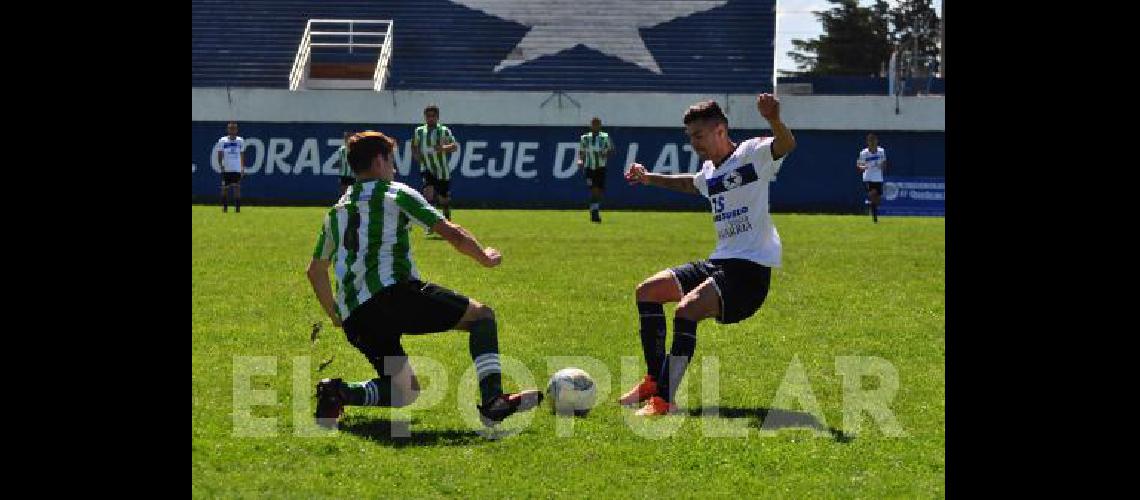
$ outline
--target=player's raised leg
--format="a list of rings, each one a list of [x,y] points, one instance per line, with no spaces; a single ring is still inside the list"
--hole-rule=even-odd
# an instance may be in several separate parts
[[[493,309],[474,300],[470,300],[467,310],[455,327],[469,332],[469,351],[475,365],[482,403],[478,407],[484,425],[492,426],[518,411],[527,411],[537,406],[542,401],[542,392],[534,389],[508,394],[503,393],[502,388],[496,318]]]
[[[658,394],[658,386],[656,378],[661,371],[665,356],[666,325],[663,304],[676,302],[682,299],[684,295],[680,284],[671,270],[663,270],[648,278],[638,285],[635,292],[636,304],[639,315],[641,344],[646,365],[646,373],[642,380],[618,399],[621,405],[631,405],[638,404]]]
[[[657,377],[658,394],[649,398],[643,408],[636,413],[641,416],[666,414],[676,408],[673,399],[695,350],[697,324],[703,319],[717,316],[720,311],[721,298],[713,278],[707,278],[704,282],[688,293],[682,298],[675,312],[673,341],[669,354],[665,359]]]

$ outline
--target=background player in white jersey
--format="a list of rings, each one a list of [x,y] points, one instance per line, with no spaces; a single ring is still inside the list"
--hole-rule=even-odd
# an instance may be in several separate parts
[[[590,209],[591,221],[600,223],[600,204],[604,194],[606,171],[606,160],[613,150],[613,145],[608,134],[601,130],[601,120],[597,117],[592,118],[590,131],[580,137],[577,166],[584,171],[587,185],[590,189]]]
[[[787,155],[796,146],[793,135],[780,119],[778,100],[772,94],[760,94],[757,99],[757,109],[769,123],[775,137],[752,138],[737,144],[728,137],[728,120],[715,100],[692,105],[684,115],[685,129],[693,148],[703,160],[702,169],[696,174],[665,175],[648,173],[642,165],[634,162],[626,176],[627,181],[705,196],[709,199],[719,241],[708,260],[696,261],[659,272],[637,285],[636,297],[640,318],[640,333],[647,371],[643,380],[618,400],[623,406],[646,402],[637,415],[661,415],[674,411],[673,397],[695,349],[697,322],[713,316],[722,324],[736,323],[753,315],[763,303],[768,293],[772,267],[780,266],[781,244],[769,212],[769,185]],[[679,302],[675,312],[673,342],[669,356],[665,355],[666,328],[663,304],[668,302]]]
[[[468,346],[477,374],[482,403],[477,406],[485,425],[491,426],[518,411],[529,410],[541,402],[542,394],[535,389],[507,395],[502,392],[496,318],[491,308],[442,286],[422,281],[412,258],[408,229],[409,221],[431,227],[459,251],[486,267],[498,266],[502,255],[493,248],[484,248],[468,231],[446,219],[415,190],[394,180],[394,140],[378,132],[367,131],[352,135],[348,144],[348,160],[358,180],[327,214],[306,274],[321,305],[336,326],[342,326],[350,343],[362,352],[377,371],[377,378],[353,384],[338,378],[321,380],[317,386],[317,423],[327,426],[335,425],[346,405],[404,407],[417,399],[420,387],[400,340],[402,335],[442,332],[454,329],[469,331]],[[336,260],[337,295],[330,286],[328,269]]]
[[[227,135],[221,137],[218,142],[217,157],[222,169],[221,195],[224,213],[228,211],[227,193],[231,187],[234,192],[235,211],[240,213],[240,183],[244,175],[244,161],[243,157],[244,141],[242,137],[238,136],[238,126],[236,122],[228,122],[227,127]]]
[[[866,136],[867,147],[860,151],[857,161],[857,168],[862,172],[862,176],[870,202],[873,222],[877,223],[878,208],[880,204],[883,190],[884,173],[887,168],[887,161],[885,149],[879,146],[876,134],[869,132]]]

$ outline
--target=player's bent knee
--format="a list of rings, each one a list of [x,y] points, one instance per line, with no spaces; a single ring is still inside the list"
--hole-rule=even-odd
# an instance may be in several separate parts
[[[675,280],[670,272],[666,271],[657,274],[640,283],[635,290],[635,297],[638,302],[672,302],[678,300],[680,295],[680,291]]]
[[[483,321],[495,321],[495,315],[494,311],[491,307],[473,300],[471,300],[465,313],[456,328],[462,330],[470,330],[475,323]]]
[[[715,311],[704,305],[698,300],[691,300],[687,297],[679,303],[675,313],[676,317],[692,321],[699,321],[715,315]]]
[[[719,311],[720,299],[711,278],[684,296],[679,303],[675,312],[676,317],[686,319],[692,321],[698,321],[717,315]]]
[[[489,306],[485,305],[481,305],[478,313],[477,320],[484,320],[495,321],[495,313],[493,309]]]

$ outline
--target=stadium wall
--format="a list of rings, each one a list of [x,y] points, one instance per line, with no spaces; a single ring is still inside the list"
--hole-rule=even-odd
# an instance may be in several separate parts
[[[606,206],[610,208],[653,208],[704,209],[707,203],[701,198],[656,189],[630,188],[621,179],[622,167],[634,160],[659,173],[693,172],[699,163],[688,144],[679,120],[686,106],[701,99],[716,99],[726,110],[735,140],[768,133],[754,106],[754,95],[703,94],[410,91],[369,92],[332,90],[296,92],[274,89],[193,88],[192,107],[192,201],[209,203],[217,199],[219,178],[215,146],[229,120],[238,121],[247,143],[248,176],[243,183],[243,199],[255,202],[287,204],[329,204],[337,197],[338,185],[334,154],[344,130],[379,129],[400,140],[397,162],[400,180],[419,187],[421,180],[410,155],[410,133],[422,120],[422,108],[431,102],[441,106],[441,121],[451,127],[461,146],[451,158],[454,204],[459,207],[583,207],[587,194],[584,178],[574,165],[577,141],[592,116],[600,116],[617,147],[609,163]],[[861,210],[864,198],[854,160],[867,130],[876,130],[892,162],[892,175],[945,177],[944,97],[901,97],[897,115],[893,96],[784,96],[784,120],[795,132],[800,146],[786,161],[772,188],[772,210],[850,212]]]

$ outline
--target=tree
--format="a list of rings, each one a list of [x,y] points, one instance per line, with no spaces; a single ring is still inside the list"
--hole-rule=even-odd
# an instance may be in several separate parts
[[[872,7],[860,7],[857,0],[827,0],[835,6],[828,10],[812,12],[822,23],[824,34],[817,39],[807,40],[796,39],[791,42],[795,50],[788,52],[800,71],[782,71],[786,75],[843,75],[878,76],[890,55],[892,48],[888,4],[883,0],[876,0]]]
[[[927,61],[937,60],[939,53],[939,46],[940,20],[933,8],[931,0],[900,0],[896,6],[890,10],[890,18],[892,27],[891,42],[908,54],[918,54],[917,60],[912,60],[908,58],[908,62],[915,62],[914,69],[918,70],[918,74],[925,74],[924,66]]]

